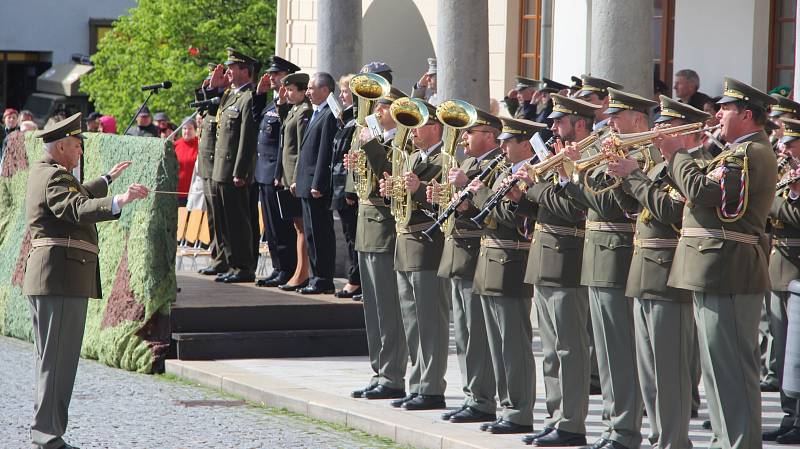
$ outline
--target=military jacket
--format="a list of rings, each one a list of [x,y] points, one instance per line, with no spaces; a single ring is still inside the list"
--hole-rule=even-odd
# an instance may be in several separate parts
[[[272,185],[274,182],[278,158],[280,154],[279,147],[280,143],[281,121],[288,113],[290,105],[286,104],[278,105],[274,101],[263,107],[263,114],[257,114],[256,118],[259,122],[259,127],[257,141],[257,150],[254,174],[255,181],[261,184]],[[262,101],[266,95],[262,94],[253,98]]]
[[[759,243],[754,244],[713,237],[682,237],[679,242],[669,279],[669,286],[691,290],[727,294],[748,294],[763,293],[770,289],[767,258],[767,240],[764,234],[768,215],[774,199],[777,163],[768,139],[762,130],[732,144],[730,148],[719,155],[703,171],[685,150],[677,152],[669,166],[669,175],[687,201],[683,217],[683,230],[699,228],[732,231],[758,239]],[[742,189],[741,180],[745,166],[747,170],[744,177],[748,188]],[[745,193],[744,202],[740,204],[740,193],[743,189]],[[722,191],[724,182],[724,203]]]
[[[368,197],[359,199],[355,246],[356,251],[382,253],[394,252],[396,235],[394,218],[391,214],[390,209],[379,193],[378,183],[373,179],[371,183],[372,187]],[[368,156],[368,163],[379,170],[372,169],[374,173],[381,173],[386,170],[387,158],[390,148],[389,143],[384,144],[377,138],[363,144],[362,148]]]
[[[626,296],[647,299],[662,299],[686,302],[692,301],[690,291],[668,287],[667,283],[674,256],[675,248],[669,244],[676,244],[679,234],[684,205],[683,197],[671,186],[666,175],[666,163],[662,162],[654,167],[646,174],[640,170],[636,170],[626,177],[622,186],[613,191],[621,206],[627,210],[637,208],[638,215],[634,237],[635,243],[626,289]]]
[[[774,198],[770,212],[770,218],[772,225],[772,247],[769,260],[769,272],[772,290],[777,291],[788,291],[788,286],[791,281],[800,278],[800,227],[800,202],[789,198],[787,192]]]
[[[107,197],[108,187],[105,181],[101,178],[82,184],[62,166],[46,157],[30,166],[26,198],[26,217],[31,240],[46,238],[64,238],[86,242],[93,245],[98,245],[98,236],[95,223],[114,220],[120,216],[112,213],[112,197]],[[50,295],[102,298],[98,254],[75,247],[53,246],[41,246],[31,250],[27,258],[23,289],[23,295]]]
[[[281,179],[281,183],[287,187],[294,183],[296,178],[296,172],[301,141],[313,112],[310,101],[306,99],[305,101],[292,107],[283,123],[281,131],[281,155],[276,172],[276,179]]]
[[[234,177],[242,179],[252,179],[254,170],[258,133],[258,123],[254,120],[253,103],[253,87],[251,83],[235,91],[229,90],[224,94],[217,113],[217,139],[215,144],[214,163],[212,178],[215,182],[224,183],[232,183]]]
[[[480,229],[469,218],[477,213],[473,207],[471,212],[459,213],[454,214],[455,219],[454,232],[448,235],[444,235],[444,243],[442,255],[438,270],[438,277],[472,280],[474,275],[480,248]],[[480,161],[473,157],[466,158],[459,164],[459,168],[463,170],[470,179],[480,173],[502,150],[498,148],[491,151]],[[466,235],[476,235],[473,237],[461,237],[459,233],[466,233]]]
[[[198,146],[198,175],[205,180],[211,179],[213,170],[217,128],[217,121],[216,114],[220,105],[210,105],[206,110],[200,113],[203,118]],[[214,91],[207,91],[201,88],[196,91],[196,100],[201,101],[222,95]]]
[[[533,294],[533,289],[531,285],[524,282],[528,253],[529,249],[504,249],[488,247],[486,238],[514,242],[518,242],[522,245],[529,244],[530,240],[526,235],[528,230],[533,228],[534,223],[516,214],[516,205],[507,199],[503,199],[487,218],[485,225],[473,283],[473,293],[488,296],[502,296],[520,298],[530,298]],[[492,188],[481,188],[476,192],[472,202],[479,210],[494,191],[500,188],[502,181],[512,173],[510,168],[499,174],[492,184]]]
[[[586,211],[578,203],[571,201],[560,186],[549,182],[538,182],[528,188],[526,195],[520,201],[517,213],[536,218],[538,225],[551,225],[575,230],[575,234],[559,233],[537,228],[534,232],[531,249],[528,256],[525,278],[525,283],[554,287],[576,287],[580,286],[581,270],[581,263],[583,252],[583,236],[577,234],[584,231]]]

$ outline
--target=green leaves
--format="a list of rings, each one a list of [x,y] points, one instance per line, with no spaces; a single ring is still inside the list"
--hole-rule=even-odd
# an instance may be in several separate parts
[[[130,15],[122,17],[114,23],[113,28],[98,44],[98,52],[91,58],[95,65],[94,71],[81,79],[81,87],[90,97],[99,112],[116,116],[121,132],[146,96],[138,87],[170,80],[174,84],[171,89],[161,91],[149,101],[151,112],[166,111],[176,124],[192,111],[185,105],[194,100],[194,91],[206,76],[208,63],[220,63],[225,60],[227,47],[233,47],[265,63],[274,52],[276,0],[139,0],[138,6],[130,10]]]

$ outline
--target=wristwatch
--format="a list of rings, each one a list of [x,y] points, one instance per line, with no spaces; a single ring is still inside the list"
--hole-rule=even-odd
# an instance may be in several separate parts
[[[111,176],[108,174],[104,174],[100,176],[106,181],[106,182],[109,186],[111,184],[113,180]]]

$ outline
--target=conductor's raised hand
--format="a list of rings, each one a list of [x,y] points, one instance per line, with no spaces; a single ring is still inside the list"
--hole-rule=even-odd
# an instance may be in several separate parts
[[[116,180],[122,173],[125,170],[133,163],[130,161],[124,161],[117,164],[109,170],[108,174],[112,180]]]

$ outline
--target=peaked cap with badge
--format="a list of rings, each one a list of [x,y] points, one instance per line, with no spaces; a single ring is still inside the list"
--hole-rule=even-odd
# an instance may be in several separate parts
[[[546,124],[523,119],[513,119],[503,117],[501,120],[503,125],[502,132],[497,139],[500,140],[505,140],[515,138],[528,140],[537,132],[547,128]]]
[[[751,86],[730,77],[725,77],[724,81],[722,98],[716,103],[721,104],[736,102],[741,102],[746,104],[750,107],[754,107],[766,111],[770,106],[779,103],[776,99],[769,95]]]
[[[657,102],[641,96],[610,87],[608,88],[609,98],[609,105],[606,114],[612,114],[621,112],[627,110],[631,110],[646,114],[648,114],[650,109],[658,105]]]
[[[608,88],[621,89],[623,88],[623,86],[614,82],[584,74],[581,76],[582,84],[581,88],[575,95],[578,97],[583,97],[595,93],[602,95],[608,95]]]
[[[65,119],[50,125],[39,131],[37,131],[33,137],[42,138],[44,143],[53,142],[71,136],[83,139],[85,135],[81,134],[81,120],[82,114],[79,112]]]
[[[594,117],[595,111],[602,107],[577,98],[572,98],[557,94],[552,94],[551,98],[553,101],[553,112],[546,118],[553,119],[573,115],[593,119]]]
[[[654,123],[662,123],[677,119],[684,120],[690,123],[704,122],[710,118],[710,114],[695,108],[687,103],[683,103],[663,95],[660,95],[660,114]]]

